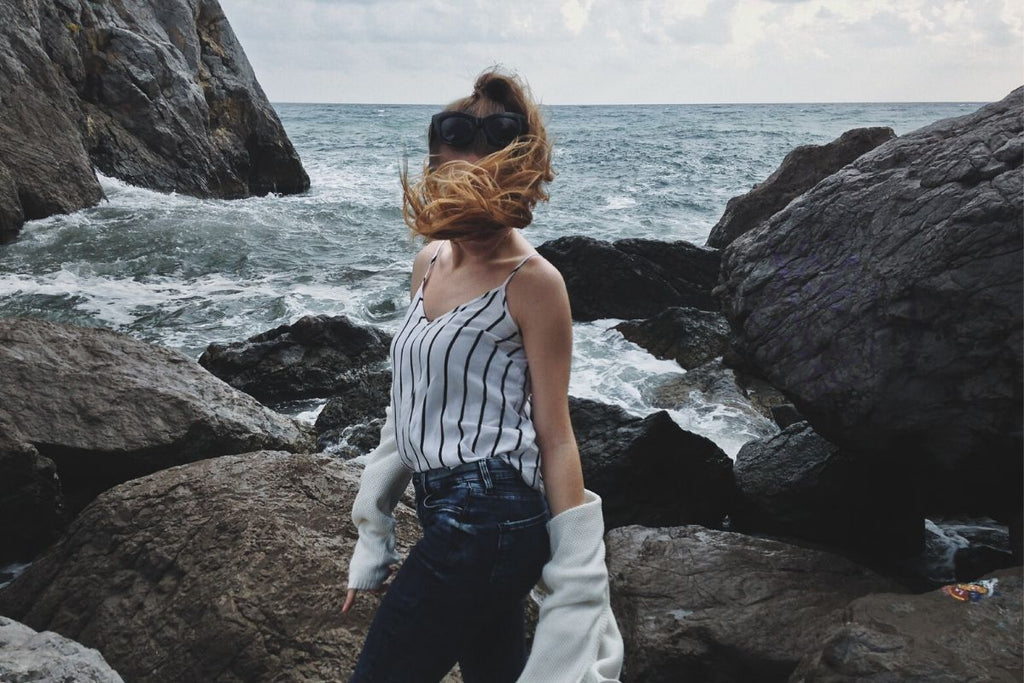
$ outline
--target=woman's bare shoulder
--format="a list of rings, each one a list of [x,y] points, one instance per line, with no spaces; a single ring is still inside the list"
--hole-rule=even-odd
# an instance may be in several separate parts
[[[518,320],[525,317],[544,312],[555,313],[561,316],[568,314],[569,306],[567,290],[561,273],[547,260],[538,253],[529,260],[510,282],[509,300],[514,318]]]
[[[438,250],[441,242],[429,242],[422,247],[414,259],[410,283],[410,297],[414,296],[433,256]]]

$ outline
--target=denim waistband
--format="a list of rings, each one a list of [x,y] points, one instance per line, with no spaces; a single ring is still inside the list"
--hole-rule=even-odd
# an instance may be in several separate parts
[[[462,464],[452,468],[434,469],[413,473],[413,479],[417,486],[432,489],[451,486],[461,483],[478,483],[486,490],[490,489],[494,483],[518,482],[529,488],[523,481],[519,472],[512,466],[500,458],[493,457]]]

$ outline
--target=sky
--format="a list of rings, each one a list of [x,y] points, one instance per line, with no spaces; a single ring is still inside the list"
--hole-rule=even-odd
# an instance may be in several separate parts
[[[1024,82],[1024,3],[1019,0],[221,0],[222,6],[271,102],[443,103],[466,94],[476,74],[497,63],[521,75],[544,104],[668,104],[673,103],[994,101]]]

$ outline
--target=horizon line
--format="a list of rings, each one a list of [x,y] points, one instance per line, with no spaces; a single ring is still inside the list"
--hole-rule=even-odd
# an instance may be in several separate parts
[[[875,100],[813,101],[800,101],[771,102],[763,101],[707,102],[646,102],[624,103],[567,103],[553,104],[539,103],[541,107],[602,107],[671,106],[701,106],[800,105],[821,105],[844,104],[852,105],[865,104],[986,104],[1000,100]],[[324,105],[394,106],[444,106],[444,103],[414,102],[356,102],[326,101],[278,101],[270,100],[271,105],[291,105],[295,104]]]

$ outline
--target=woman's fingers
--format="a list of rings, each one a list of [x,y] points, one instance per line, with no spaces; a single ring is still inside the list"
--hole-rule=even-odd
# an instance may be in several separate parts
[[[346,598],[341,611],[343,614],[348,612],[354,602],[356,595],[356,589],[349,589],[347,592]]]

